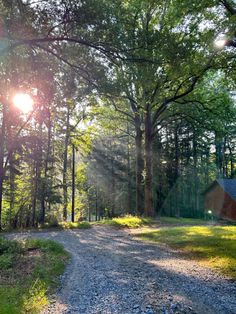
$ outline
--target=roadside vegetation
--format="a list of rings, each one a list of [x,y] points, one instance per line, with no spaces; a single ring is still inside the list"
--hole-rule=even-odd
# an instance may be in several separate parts
[[[200,262],[205,265],[215,269],[226,275],[236,279],[236,226],[193,226],[185,227],[161,228],[157,230],[144,232],[137,234],[137,237],[143,240],[155,242],[161,244],[166,244],[175,249],[181,250],[187,257],[198,260]]]
[[[40,225],[37,227],[31,228],[33,227],[27,228],[9,229],[5,229],[2,231],[7,232],[12,231],[16,232],[21,231],[19,232],[26,231],[32,231],[59,230],[78,229],[87,229],[91,228],[92,224],[86,221],[81,221],[83,222],[67,222],[45,223],[44,225]]]
[[[154,227],[169,226],[190,225],[204,225],[210,221],[208,220],[191,218],[187,218],[165,217],[152,218],[148,217],[141,217],[137,216],[127,215],[127,216],[109,219],[101,220],[100,222],[96,222],[96,223],[108,225],[121,228],[127,228]]]
[[[120,228],[138,228],[146,225],[150,225],[151,221],[152,221],[151,218],[144,218],[136,216],[126,215],[128,216],[114,218],[110,219],[102,220],[99,222],[97,223],[101,224],[108,225]]]
[[[209,220],[200,219],[194,218],[185,218],[179,217],[181,218],[173,217],[161,217],[156,220],[157,224],[158,222],[162,225],[177,225],[175,226],[182,225],[203,225],[209,222]]]
[[[11,241],[0,238],[0,313],[8,314],[31,313],[39,313],[39,311],[49,303],[48,297],[55,289],[59,282],[59,277],[64,271],[66,265],[69,259],[69,254],[63,248],[63,246],[55,242],[48,240],[40,240],[30,239],[23,241]]]
[[[87,229],[91,228],[91,224],[89,222],[83,221],[81,222],[62,222],[58,224],[59,228],[66,229]]]
[[[192,218],[188,218],[166,217],[157,217],[159,218],[142,217],[129,215],[125,215],[127,216],[115,218],[102,220],[95,223],[107,225],[120,228],[130,228],[151,227],[172,226],[187,225],[191,225],[189,226],[196,225],[204,225],[210,221],[208,220]]]

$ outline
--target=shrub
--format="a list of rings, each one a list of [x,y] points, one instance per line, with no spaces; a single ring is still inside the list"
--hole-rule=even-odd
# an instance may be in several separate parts
[[[9,269],[12,267],[14,255],[10,254],[2,254],[4,255],[0,255],[0,270],[4,270]]]

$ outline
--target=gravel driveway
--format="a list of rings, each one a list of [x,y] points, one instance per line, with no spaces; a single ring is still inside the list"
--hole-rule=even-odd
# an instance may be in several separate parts
[[[86,314],[99,313],[116,313],[123,314],[140,313],[144,314],[163,313],[168,314],[175,313],[224,314],[236,313],[236,283],[226,279],[210,270],[199,266],[194,262],[181,258],[178,253],[163,247],[138,241],[131,237],[127,231],[117,230],[107,226],[95,226],[91,229],[84,230],[29,233],[15,234],[9,237],[17,239],[30,236],[34,237],[52,239],[61,243],[72,254],[72,259],[62,279],[62,286],[55,296],[49,308],[41,313],[72,313]]]

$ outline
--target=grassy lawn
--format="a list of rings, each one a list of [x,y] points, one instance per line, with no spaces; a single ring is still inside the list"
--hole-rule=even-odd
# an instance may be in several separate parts
[[[161,217],[153,219],[151,218],[147,218],[135,216],[127,215],[127,216],[105,220],[99,221],[101,222],[96,222],[96,223],[108,225],[117,227],[122,228],[130,228],[151,227],[155,227],[170,225],[170,226],[175,225],[173,226],[186,225],[203,225],[207,223],[207,221],[202,219],[183,218],[165,217]]]
[[[158,230],[145,232],[137,234],[137,237],[143,240],[153,241],[159,243],[164,243],[175,249],[178,249],[187,254],[187,257],[193,258],[208,266],[218,270],[224,274],[236,279],[236,226],[219,226],[215,227],[211,226],[192,226],[190,227],[184,227],[162,228]]]
[[[203,225],[207,223],[207,221],[203,219],[190,218],[186,218],[166,217],[161,217],[157,219],[156,218],[156,222],[160,222],[159,223],[165,225]]]
[[[7,314],[32,313],[39,313],[40,309],[41,309],[48,304],[48,294],[54,291],[59,282],[58,281],[58,276],[64,272],[65,266],[69,259],[69,255],[63,248],[63,246],[55,242],[48,240],[36,240],[30,239],[23,242],[11,241],[6,240],[0,237],[0,314]]]
[[[149,218],[143,218],[136,216],[124,216],[126,217],[111,218],[113,219],[106,220],[102,220],[99,222],[96,223],[108,225],[120,228],[138,228],[143,226],[148,225],[151,223],[151,219]]]

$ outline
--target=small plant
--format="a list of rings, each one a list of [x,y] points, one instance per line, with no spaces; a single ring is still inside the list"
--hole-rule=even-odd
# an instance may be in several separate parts
[[[38,278],[37,278],[29,289],[28,294],[25,295],[23,299],[23,306],[26,313],[39,313],[41,309],[45,307],[48,303],[48,300],[46,294],[47,290],[46,289],[46,285]]]
[[[11,268],[15,259],[17,255],[21,254],[23,252],[23,248],[19,244],[17,241],[10,241],[3,238],[0,238],[0,270],[9,269]]]
[[[0,255],[0,270],[3,270],[10,269],[12,266],[14,255],[10,254],[2,254],[4,255]]]
[[[100,223],[105,224],[117,227],[124,228],[136,228],[149,224],[151,220],[148,218],[144,218],[136,216],[127,215],[123,217],[113,218],[110,220],[105,220]]]
[[[17,241],[9,241],[1,237],[0,238],[0,255],[6,253],[20,253],[22,252],[22,248]]]
[[[65,266],[69,258],[69,253],[66,252],[61,244],[55,242],[50,240],[32,239],[28,239],[24,242],[10,241],[0,238],[0,276],[1,280],[0,291],[0,313],[18,314],[19,313],[39,313],[48,302],[48,294],[54,291],[58,282],[58,276],[64,272]],[[35,251],[37,252],[35,255],[30,253]]]

